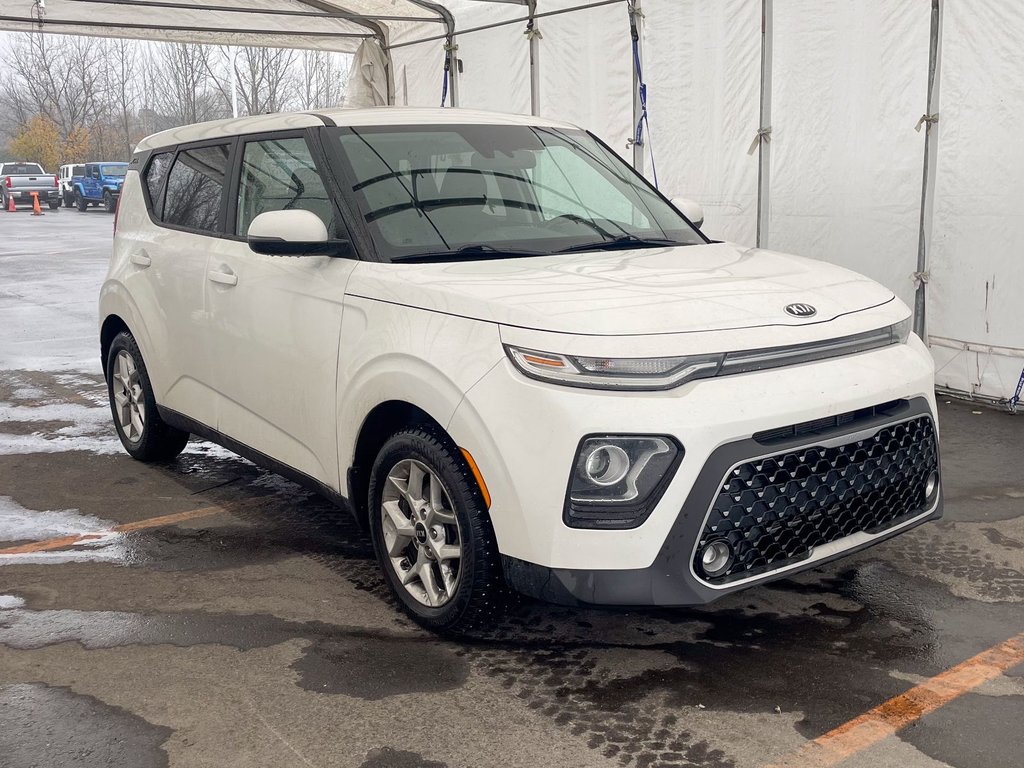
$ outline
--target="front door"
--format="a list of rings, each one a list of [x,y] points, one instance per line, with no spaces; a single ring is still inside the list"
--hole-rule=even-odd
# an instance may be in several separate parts
[[[321,217],[333,237],[338,232],[337,214],[303,132],[241,139],[228,228],[229,236],[211,252],[206,286],[212,331],[211,338],[216,384],[219,395],[219,428],[224,434],[336,490],[340,490],[336,432],[336,382],[339,339],[345,287],[356,262],[350,259],[315,256],[289,257],[259,255],[250,250],[244,238],[251,221],[262,212],[292,209],[306,209]]]

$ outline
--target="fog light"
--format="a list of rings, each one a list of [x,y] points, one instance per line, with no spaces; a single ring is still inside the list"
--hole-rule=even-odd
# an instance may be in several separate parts
[[[928,476],[926,480],[925,491],[925,496],[928,501],[932,500],[937,492],[939,483],[938,473],[936,471],[932,471]]]
[[[596,485],[604,487],[614,485],[625,478],[630,468],[630,460],[625,450],[617,445],[605,443],[596,446],[586,455],[583,465],[588,479]]]
[[[728,542],[721,540],[716,540],[705,545],[701,554],[701,563],[706,576],[713,577],[720,575],[726,571],[732,563],[732,551]]]

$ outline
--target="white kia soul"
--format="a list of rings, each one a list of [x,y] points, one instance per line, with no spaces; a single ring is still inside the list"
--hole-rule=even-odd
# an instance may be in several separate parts
[[[346,505],[368,528],[383,572],[397,599],[416,620],[435,630],[462,628],[494,618],[507,588],[564,604],[677,606],[699,604],[869,546],[942,514],[931,357],[909,326],[909,310],[891,291],[855,273],[819,261],[710,241],[672,204],[593,135],[577,127],[543,119],[465,111],[383,108],[233,119],[174,129],[140,142],[124,184],[110,268],[100,299],[102,357],[116,428],[128,453],[144,462],[171,459],[193,434],[212,440]]]

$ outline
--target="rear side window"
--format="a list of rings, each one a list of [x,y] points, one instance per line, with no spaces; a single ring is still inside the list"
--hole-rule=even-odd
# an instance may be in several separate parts
[[[244,147],[238,196],[236,234],[245,235],[253,219],[263,212],[295,209],[310,211],[318,216],[330,232],[334,232],[334,216],[333,207],[321,176],[316,167],[305,138],[292,137],[247,142]]]
[[[76,165],[72,167],[70,175],[77,176],[84,175],[85,171],[85,165]]]
[[[24,175],[43,174],[43,170],[38,164],[30,163],[9,163],[3,165],[0,171],[0,175]]]
[[[162,188],[173,159],[173,152],[163,152],[153,156],[146,170],[145,177],[145,182],[148,193],[150,210],[155,215],[162,210],[160,196]]]
[[[180,151],[168,175],[163,211],[163,223],[192,230],[213,232],[217,231],[228,165],[230,145],[228,143]]]

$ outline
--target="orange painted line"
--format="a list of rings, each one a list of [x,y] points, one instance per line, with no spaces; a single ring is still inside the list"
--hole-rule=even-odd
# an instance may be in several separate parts
[[[947,670],[874,708],[810,742],[789,758],[776,765],[780,768],[829,768],[893,735],[904,727],[947,704],[984,683],[999,677],[1008,670],[1024,662],[1024,633],[1021,633]]]
[[[210,516],[229,511],[240,504],[238,503],[200,508],[184,512],[171,514],[118,525],[106,531],[61,537],[0,549],[0,555],[11,555],[41,552],[61,549],[94,540],[110,533],[135,531],[150,528],[165,526]]]

